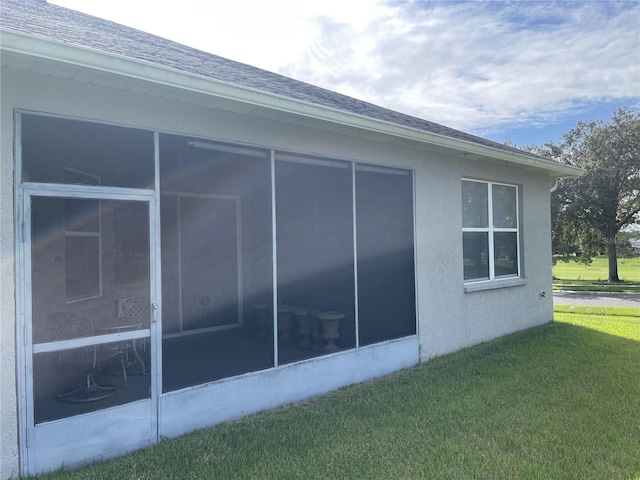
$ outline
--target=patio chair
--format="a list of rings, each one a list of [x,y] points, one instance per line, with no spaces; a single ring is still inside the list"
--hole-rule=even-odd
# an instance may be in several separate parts
[[[143,328],[148,326],[150,319],[150,302],[149,297],[140,295],[136,295],[118,299],[118,317],[122,319],[134,319],[139,324],[139,328]],[[135,363],[140,367],[140,371],[128,370],[130,374],[139,374],[146,375],[146,366],[138,351],[138,340],[133,340],[131,346],[132,351],[135,358]],[[142,345],[143,351],[146,352],[146,340],[143,340]],[[128,347],[127,354],[128,356]]]
[[[60,351],[58,355],[58,365],[65,364],[76,368],[81,372],[82,380],[78,386],[69,391],[61,393],[56,396],[59,401],[69,403],[87,403],[106,399],[116,393],[116,387],[99,385],[95,380],[94,374],[100,364],[105,361],[119,356],[122,367],[124,368],[124,360],[120,349],[101,345],[89,346]],[[67,312],[52,313],[49,318],[56,340],[66,340],[75,338],[86,337],[94,335],[94,328],[92,319]]]
[[[150,307],[149,298],[145,296],[131,296],[118,299],[118,317],[123,318],[135,317],[143,319],[147,322],[149,321],[150,311]]]

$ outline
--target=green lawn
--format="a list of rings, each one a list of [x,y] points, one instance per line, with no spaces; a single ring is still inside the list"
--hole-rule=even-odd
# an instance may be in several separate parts
[[[65,474],[59,473],[45,478],[90,479],[360,479],[640,479],[640,378],[640,309],[577,308],[557,306],[555,322],[453,354],[379,380],[344,389],[313,400],[261,414],[163,442],[151,448],[114,460]]]
[[[608,259],[603,257],[598,257],[593,259],[593,263],[585,267],[585,265],[572,260],[568,262],[558,261],[553,268],[553,275],[555,279],[572,281],[573,280],[604,281],[608,280]],[[618,271],[620,279],[627,282],[640,282],[640,256],[631,258],[618,258]]]

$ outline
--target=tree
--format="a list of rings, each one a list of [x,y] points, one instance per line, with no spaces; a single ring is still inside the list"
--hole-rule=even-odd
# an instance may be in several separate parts
[[[619,282],[617,263],[616,237],[621,230],[640,220],[640,113],[621,108],[612,115],[611,122],[606,124],[601,121],[578,122],[575,128],[565,134],[563,143],[559,146],[549,144],[539,148],[537,153],[587,170],[582,177],[561,179],[552,199],[554,252],[566,254],[567,248],[579,244],[588,257],[607,251],[609,262],[608,282]]]

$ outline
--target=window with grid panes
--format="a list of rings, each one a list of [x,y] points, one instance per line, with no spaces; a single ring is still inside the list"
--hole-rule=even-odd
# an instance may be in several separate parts
[[[463,246],[464,282],[493,280],[503,278],[516,277],[520,276],[519,254],[518,186],[484,181],[462,179]]]

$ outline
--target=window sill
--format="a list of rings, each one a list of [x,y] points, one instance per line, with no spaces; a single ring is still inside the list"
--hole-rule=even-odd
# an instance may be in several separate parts
[[[521,286],[526,284],[526,279],[522,278],[510,278],[506,279],[502,279],[490,281],[482,281],[467,283],[464,285],[464,289],[465,293],[470,293],[480,291]]]

